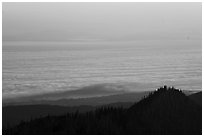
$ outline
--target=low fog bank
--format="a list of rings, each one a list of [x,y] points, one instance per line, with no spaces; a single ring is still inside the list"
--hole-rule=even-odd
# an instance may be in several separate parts
[[[117,101],[128,101],[129,97],[131,101],[131,96],[134,96],[137,98],[137,96],[143,95],[160,87],[159,84],[151,83],[153,84],[147,83],[122,83],[124,84],[118,83],[102,83],[104,84],[100,84],[92,85],[88,86],[74,90],[61,91],[57,91],[46,93],[37,94],[24,96],[20,97],[16,97],[3,99],[3,105],[5,106],[9,105],[30,104],[41,104],[68,105],[72,104],[71,105],[75,104],[79,102],[79,104],[85,102],[87,103],[87,100],[92,100],[91,103],[95,102],[98,100],[102,100],[102,102],[109,100],[109,104],[110,103]],[[199,92],[201,90],[182,90],[185,94],[189,95],[193,93]],[[132,97],[133,101],[136,98]]]
[[[43,100],[53,100],[51,101],[62,99],[67,99],[86,98],[97,97],[115,95],[127,93],[136,93],[140,92],[151,91],[158,87],[160,87],[153,84],[149,84],[133,83],[102,83],[104,84],[100,84],[92,85],[88,86],[74,90],[60,91],[55,91],[47,93],[35,94],[31,95],[27,95],[19,97],[3,98],[3,104],[5,104],[15,102],[38,101]]]

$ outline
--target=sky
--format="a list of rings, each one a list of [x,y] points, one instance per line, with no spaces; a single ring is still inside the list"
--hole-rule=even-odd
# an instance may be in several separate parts
[[[202,3],[7,3],[3,2],[3,41],[117,41],[160,40],[197,40],[201,41],[202,37]]]

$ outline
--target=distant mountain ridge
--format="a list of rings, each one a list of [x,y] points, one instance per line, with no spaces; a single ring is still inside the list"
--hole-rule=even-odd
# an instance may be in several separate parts
[[[58,100],[24,100],[17,102],[4,103],[3,106],[7,106],[26,105],[35,105],[39,104],[50,105],[70,106],[75,106],[86,105],[95,106],[100,105],[109,104],[117,102],[135,102],[139,101],[142,97],[148,94],[150,92],[138,92],[134,93],[118,93],[114,95],[105,96],[95,97],[84,98],[68,99],[63,98]]]
[[[128,93],[126,89],[122,86],[121,85],[107,84],[97,84],[95,85],[87,86],[82,88],[70,90],[61,91],[57,91],[53,92],[29,95],[20,97],[10,98],[3,99],[3,105],[8,104],[14,104],[24,102],[28,103],[33,102],[37,102],[43,100],[48,100],[52,101],[64,99],[69,99],[86,98],[99,97],[106,96],[115,95],[119,94]]]
[[[37,102],[54,101],[60,100],[77,99],[88,98],[101,97],[116,95],[124,94],[135,93],[135,94],[145,92],[149,92],[154,90],[155,85],[154,85],[150,83],[124,83],[103,83],[101,84],[96,84],[83,87],[77,89],[67,90],[66,89],[61,91],[48,92],[44,93],[44,92],[37,94],[28,94],[23,96],[19,96],[7,98],[3,98],[3,106],[9,105],[24,104],[37,104]]]

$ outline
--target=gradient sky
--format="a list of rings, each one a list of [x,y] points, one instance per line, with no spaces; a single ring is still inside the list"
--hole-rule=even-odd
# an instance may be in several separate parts
[[[200,41],[202,36],[202,7],[201,3],[3,3],[3,41],[126,41],[149,40],[184,40],[188,39]]]

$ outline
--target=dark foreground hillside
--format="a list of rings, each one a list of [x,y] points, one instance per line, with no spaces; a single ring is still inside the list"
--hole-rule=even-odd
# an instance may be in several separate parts
[[[2,126],[5,127],[10,126],[12,127],[19,124],[22,121],[29,121],[30,119],[34,119],[42,117],[49,115],[52,116],[56,116],[63,115],[67,113],[73,113],[77,111],[81,113],[90,111],[102,106],[117,107],[129,108],[130,106],[142,99],[142,97],[149,94],[149,92],[137,92],[135,93],[127,93],[114,95],[97,97],[87,98],[68,99],[50,100],[38,100],[36,101],[30,100],[30,102],[26,101],[26,103],[24,99],[20,102],[17,102],[6,104],[3,103],[2,112]]]
[[[136,103],[129,108],[102,107],[98,109],[84,113],[69,113],[65,115],[59,116],[47,116],[42,118],[34,119],[28,122],[24,122],[12,128],[3,129],[3,134],[96,134],[94,135],[101,134],[162,134],[202,134],[202,107],[196,103],[184,94],[179,90],[172,88],[163,87],[156,91],[151,93],[140,101]]]

